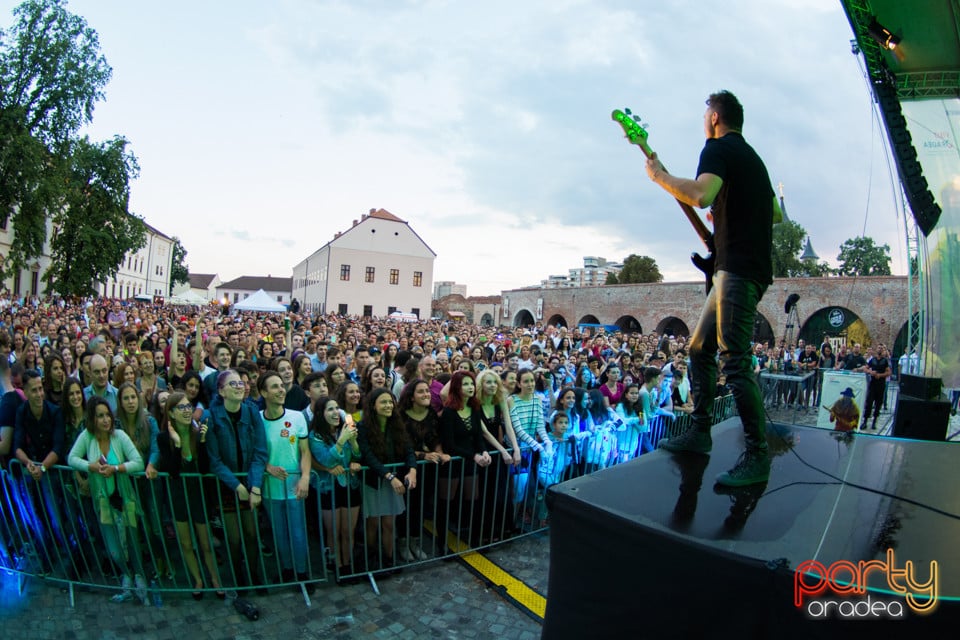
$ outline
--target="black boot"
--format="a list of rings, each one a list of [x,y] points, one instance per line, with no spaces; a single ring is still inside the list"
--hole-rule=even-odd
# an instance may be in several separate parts
[[[770,459],[766,449],[749,448],[742,453],[734,467],[728,471],[720,474],[716,480],[717,484],[730,487],[737,487],[763,483],[769,479],[770,469]]]

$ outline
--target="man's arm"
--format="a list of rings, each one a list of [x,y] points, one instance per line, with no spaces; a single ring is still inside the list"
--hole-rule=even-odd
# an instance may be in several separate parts
[[[659,160],[655,152],[647,161],[646,166],[649,178],[682,203],[700,208],[708,207],[712,204],[724,182],[719,176],[709,173],[700,174],[695,180],[676,177],[668,173]]]

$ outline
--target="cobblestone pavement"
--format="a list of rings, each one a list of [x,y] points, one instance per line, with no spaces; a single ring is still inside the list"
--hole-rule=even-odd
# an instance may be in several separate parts
[[[111,602],[109,591],[76,588],[76,607],[70,608],[68,594],[57,584],[28,579],[23,597],[17,594],[16,578],[0,574],[0,622],[4,632],[33,639],[159,639],[234,638],[242,640],[282,638],[286,640],[332,638],[495,638],[533,640],[540,637],[540,624],[504,599],[457,561],[439,561],[378,580],[381,596],[374,593],[369,582],[347,586],[319,585],[312,597],[312,606],[307,608],[301,595],[289,587],[250,597],[260,607],[261,619],[251,622],[236,612],[230,602],[219,601],[209,592],[202,601],[195,601],[186,593],[166,594],[162,608],[146,607],[130,602],[119,604]],[[516,575],[545,594],[548,559],[548,538],[546,533],[510,542],[488,552],[490,557],[508,571],[517,568]]]

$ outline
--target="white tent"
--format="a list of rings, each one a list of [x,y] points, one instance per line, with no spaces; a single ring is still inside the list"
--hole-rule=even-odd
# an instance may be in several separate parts
[[[167,299],[167,304],[176,305],[185,305],[204,306],[209,302],[204,298],[191,290],[185,292]]]
[[[272,299],[262,288],[242,301],[233,305],[233,309],[240,311],[281,312],[286,311],[286,307]]]

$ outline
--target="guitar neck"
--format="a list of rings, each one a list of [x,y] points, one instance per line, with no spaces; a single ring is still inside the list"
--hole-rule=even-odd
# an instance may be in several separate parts
[[[695,231],[707,248],[712,251],[712,234],[696,212],[691,206],[677,199],[676,201],[693,227]],[[645,141],[638,141],[637,144],[648,159],[654,155],[652,149],[647,145]]]

